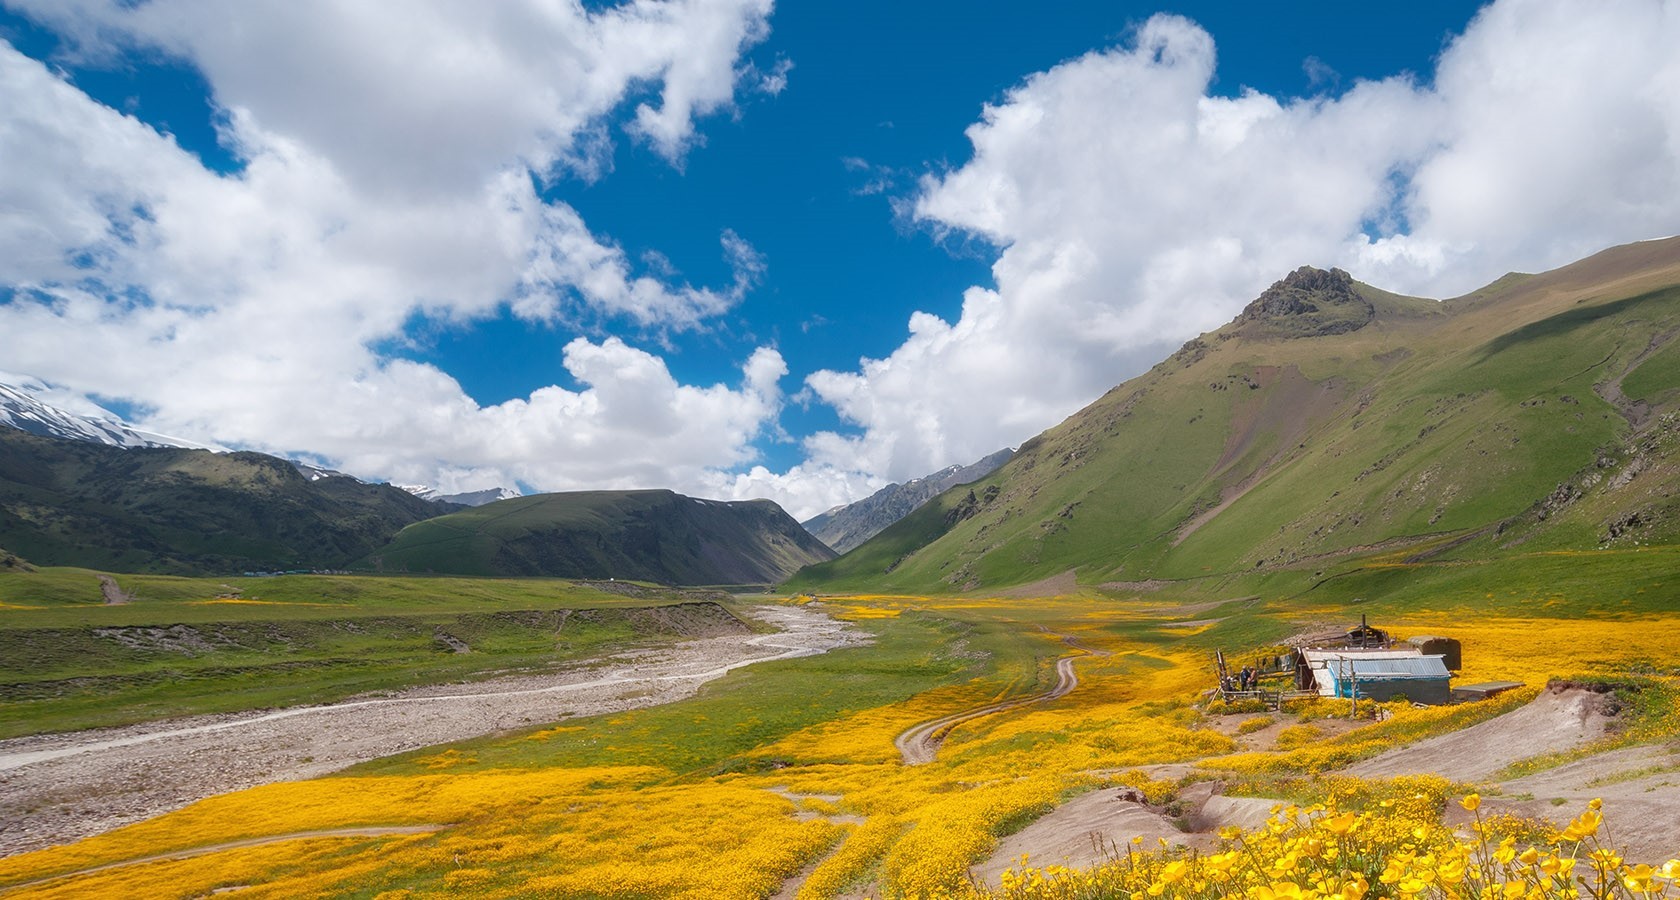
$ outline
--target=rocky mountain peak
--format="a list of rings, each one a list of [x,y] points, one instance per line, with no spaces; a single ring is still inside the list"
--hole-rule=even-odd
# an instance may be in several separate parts
[[[1351,275],[1338,267],[1326,270],[1304,265],[1269,287],[1245,308],[1235,322],[1240,326],[1250,326],[1244,330],[1265,336],[1302,337],[1338,334],[1356,330],[1369,323],[1374,316],[1374,308],[1360,293]]]

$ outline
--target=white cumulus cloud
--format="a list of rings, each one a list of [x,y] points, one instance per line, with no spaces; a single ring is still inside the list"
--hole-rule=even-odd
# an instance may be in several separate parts
[[[541,489],[659,486],[722,497],[772,496],[802,518],[882,486],[1019,443],[1156,361],[1187,337],[1225,322],[1268,283],[1301,264],[1338,265],[1383,288],[1436,296],[1459,294],[1512,269],[1542,270],[1616,243],[1680,232],[1680,7],[1678,0],[1497,0],[1445,48],[1430,72],[1357,82],[1323,76],[1320,96],[1216,95],[1217,38],[1184,17],[1156,15],[1123,41],[1029,76],[979,113],[967,162],[929,176],[897,206],[930,231],[993,249],[992,284],[964,290],[958,316],[910,315],[903,344],[882,358],[805,376],[802,395],[834,407],[846,428],[803,436],[804,461],[778,473],[758,459],[753,443],[778,434],[787,364],[772,348],[742,351],[726,384],[683,384],[659,356],[608,334],[607,322],[654,334],[709,327],[765,278],[765,260],[735,232],[715,236],[733,274],[718,285],[687,285],[652,251],[635,258],[548,191],[568,179],[611,178],[616,142],[639,142],[677,166],[705,143],[697,121],[731,106],[739,92],[777,93],[797,59],[760,71],[742,53],[768,36],[769,0],[637,0],[609,6],[571,2],[225,3],[214,0],[6,0],[94,61],[160,53],[198,67],[210,86],[237,172],[217,173],[147,124],[98,103],[44,65],[0,43],[0,280],[16,293],[0,307],[0,369],[39,376],[57,392],[131,404],[148,428],[185,437],[318,456],[349,471],[459,490],[518,482]],[[416,316],[466,323],[503,311],[557,328],[553,385],[495,407],[475,404],[448,373],[386,353]],[[895,191],[896,174],[851,161],[865,192]]]
[[[358,185],[404,192],[473,190],[515,158],[542,175],[580,156],[598,136],[599,119],[645,85],[657,85],[659,98],[636,103],[633,132],[674,161],[695,141],[694,119],[732,102],[740,51],[766,37],[770,0],[645,0],[590,10],[580,3],[521,0],[483,4],[411,1],[396,5],[299,0],[273,3],[224,3],[217,0],[151,0],[142,4],[104,0],[7,0],[10,4],[73,40],[78,52],[89,57],[117,56],[131,49],[162,51],[189,60],[203,72],[223,109],[255,111],[264,129],[290,136],[326,157]]]
[[[0,367],[42,378],[65,396],[88,395],[131,405],[145,428],[323,460],[359,474],[460,490],[519,483],[540,489],[667,486],[694,491],[718,484],[716,472],[754,462],[753,440],[776,420],[786,368],[776,351],[762,347],[741,362],[738,384],[680,384],[659,357],[616,338],[572,340],[556,350],[555,372],[580,388],[543,387],[526,398],[482,408],[445,371],[385,354],[415,315],[464,322],[507,308],[529,320],[627,323],[655,331],[696,328],[732,308],[763,275],[763,259],[735,232],[720,234],[720,251],[736,274],[721,288],[672,283],[667,272],[642,273],[612,239],[595,234],[571,206],[539,197],[539,187],[571,175],[600,178],[610,171],[612,113],[632,104],[625,132],[676,163],[697,143],[696,118],[731,104],[744,49],[765,38],[769,0],[647,0],[591,10],[574,3],[407,3],[399,7],[327,3],[238,4],[177,0],[132,4],[74,0],[15,5],[70,40],[74,53],[120,66],[126,54],[167,53],[202,70],[222,116],[222,141],[242,165],[231,175],[214,171],[149,125],[98,103],[46,66],[0,41],[0,283],[16,292],[0,309]]]
[[[1321,96],[1283,99],[1246,89],[1233,98],[1210,92],[1217,63],[1215,38],[1188,19],[1162,14],[1147,21],[1121,46],[1095,51],[1027,78],[984,112],[967,133],[974,150],[966,164],[924,179],[913,199],[913,216],[935,232],[974,236],[996,247],[995,288],[970,287],[955,322],[916,312],[904,343],[884,359],[863,359],[856,370],[814,372],[806,384],[856,430],[815,434],[805,441],[809,459],[899,480],[972,459],[1032,436],[1154,362],[1183,340],[1226,321],[1268,284],[1299,265],[1340,266],[1383,288],[1452,297],[1513,269],[1542,270],[1616,243],[1680,232],[1680,4],[1658,0],[1501,0],[1484,10],[1443,53],[1428,83],[1399,75]]]

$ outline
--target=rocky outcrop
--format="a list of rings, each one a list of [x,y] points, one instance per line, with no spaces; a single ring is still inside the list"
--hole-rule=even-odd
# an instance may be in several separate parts
[[[1236,320],[1238,327],[1252,336],[1307,337],[1341,334],[1357,330],[1369,323],[1375,316],[1374,306],[1359,293],[1356,283],[1347,272],[1335,268],[1325,271],[1305,265],[1275,283],[1246,307]]]

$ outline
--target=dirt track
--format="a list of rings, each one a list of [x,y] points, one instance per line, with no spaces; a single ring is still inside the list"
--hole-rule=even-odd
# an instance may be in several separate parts
[[[557,673],[415,689],[388,696],[270,712],[200,717],[128,727],[0,741],[0,856],[78,839],[166,812],[212,795],[265,783],[316,777],[369,760],[435,744],[560,720],[662,704],[690,696],[704,683],[748,664],[817,654],[867,640],[861,632],[807,607],[758,607],[751,614],[779,628],[777,634],[702,638],[655,649],[629,652]]]
[[[1399,748],[1348,767],[1346,773],[1368,779],[1434,773],[1462,782],[1482,782],[1519,760],[1552,751],[1571,749],[1603,735],[1612,722],[1603,712],[1604,696],[1581,690],[1547,690],[1523,707],[1470,727]]]
[[[940,747],[951,731],[960,725],[981,718],[1062,697],[1078,686],[1078,678],[1073,665],[1078,656],[1068,656],[1058,659],[1056,667],[1058,679],[1056,685],[1047,692],[990,704],[950,714],[916,725],[900,734],[894,741],[905,765],[918,765],[934,762]],[[1058,635],[1063,642],[1083,655],[1106,656],[1105,652],[1082,645],[1072,636]]]

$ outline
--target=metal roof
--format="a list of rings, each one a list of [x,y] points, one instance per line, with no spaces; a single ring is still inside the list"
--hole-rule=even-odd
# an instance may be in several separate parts
[[[1358,680],[1377,679],[1449,679],[1450,674],[1444,663],[1443,657],[1439,655],[1395,658],[1367,659],[1351,658],[1346,664],[1351,666],[1353,677]]]
[[[1319,664],[1333,660],[1378,660],[1420,658],[1422,653],[1416,646],[1409,646],[1377,649],[1343,648],[1305,649],[1301,651],[1304,658],[1311,664]],[[1323,668],[1321,664],[1314,668]]]

